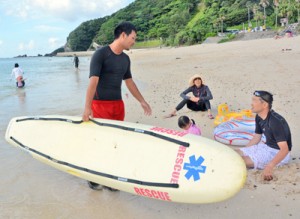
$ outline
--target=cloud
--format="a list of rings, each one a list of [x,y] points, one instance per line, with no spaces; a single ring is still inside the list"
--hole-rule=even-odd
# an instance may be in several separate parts
[[[52,26],[46,25],[38,25],[33,28],[41,32],[51,32],[64,30],[62,29],[64,28]]]
[[[48,43],[50,48],[52,49],[56,49],[64,44],[57,38],[53,37],[52,37],[48,39]]]
[[[27,43],[23,43],[23,42],[19,44],[18,50],[19,49],[21,51],[33,50],[35,48],[35,44],[34,40],[31,40]]]
[[[106,15],[110,14],[134,1],[132,0],[90,0],[89,1],[83,0],[17,0],[11,0],[2,5],[2,8],[6,8],[6,14],[11,16],[15,16],[23,18],[50,16],[57,18],[63,19],[68,21],[72,21],[77,20],[81,18],[85,19],[88,18],[95,18],[102,17]]]
[[[32,8],[28,5],[26,5],[26,1],[11,1],[8,3],[7,1],[5,5],[1,6],[4,7],[6,7],[6,14],[12,16],[20,17],[24,19],[26,19],[30,13],[31,9]]]

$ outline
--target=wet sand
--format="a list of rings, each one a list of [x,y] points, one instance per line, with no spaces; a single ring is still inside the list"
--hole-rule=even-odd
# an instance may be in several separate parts
[[[202,205],[196,205],[169,203],[136,196],[124,192],[94,191],[89,189],[85,181],[47,166],[33,159],[25,153],[7,144],[2,137],[0,141],[0,158],[2,162],[0,169],[1,176],[0,187],[0,218],[7,218],[183,218],[299,218],[300,192],[300,138],[299,134],[300,114],[299,92],[300,78],[299,72],[300,66],[300,36],[295,38],[275,40],[267,39],[219,44],[208,44],[188,47],[138,50],[128,52],[132,62],[132,71],[135,78],[144,84],[143,93],[153,110],[153,115],[149,117],[144,116],[142,110],[132,96],[125,100],[127,114],[125,119],[129,121],[155,125],[179,130],[177,123],[178,116],[187,115],[195,120],[202,130],[203,136],[213,138],[213,121],[208,119],[205,112],[194,113],[185,108],[179,112],[177,117],[163,119],[163,116],[171,112],[180,100],[179,93],[187,87],[189,77],[196,73],[200,74],[213,93],[212,110],[216,115],[218,104],[227,102],[232,111],[250,108],[251,97],[254,90],[259,89],[269,90],[274,93],[274,110],[283,115],[290,125],[293,139],[292,162],[288,165],[274,170],[275,180],[267,183],[260,179],[261,171],[249,170],[246,186],[234,197],[224,202]],[[52,114],[81,115],[83,107],[83,102],[88,74],[88,65],[83,65],[78,75],[70,74],[70,81],[75,81],[74,86],[67,97],[75,99],[69,103],[57,102],[55,98],[46,105],[27,105],[33,95],[39,98],[40,93],[31,93],[29,85],[26,89],[26,96],[19,95],[13,96],[11,100],[6,100],[6,107],[19,107],[19,109],[6,113],[4,109],[0,109],[0,135],[4,136],[6,125],[10,117],[19,115]],[[52,96],[49,90],[47,96]],[[53,91],[57,85],[53,84]]]

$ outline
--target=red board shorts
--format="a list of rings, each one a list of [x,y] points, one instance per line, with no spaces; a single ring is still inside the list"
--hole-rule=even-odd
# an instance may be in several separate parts
[[[115,100],[117,101],[111,100],[93,100],[92,103],[93,118],[99,118],[115,120],[124,121],[125,114],[125,110],[124,103],[122,100]]]

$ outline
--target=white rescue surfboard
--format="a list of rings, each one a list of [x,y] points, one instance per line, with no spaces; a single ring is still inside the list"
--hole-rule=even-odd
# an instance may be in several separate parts
[[[246,178],[246,167],[240,156],[232,149],[218,142],[202,137],[164,128],[133,123],[99,119],[95,119],[88,122],[82,122],[80,117],[62,116],[24,117],[12,118],[6,132],[6,139],[9,143],[26,151],[34,158],[58,169],[86,180],[94,182],[123,191],[142,196],[170,202],[193,203],[198,204],[219,202],[227,199],[238,193],[244,185]]]

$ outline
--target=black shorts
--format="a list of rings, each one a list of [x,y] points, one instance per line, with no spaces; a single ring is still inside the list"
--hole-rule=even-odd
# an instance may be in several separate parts
[[[196,103],[191,101],[188,101],[187,104],[187,108],[191,109],[193,111],[207,111],[207,110],[206,106],[204,102],[200,102]]]
[[[25,86],[25,81],[23,81],[25,80],[21,81],[21,85],[18,84],[18,82],[16,82],[16,86],[19,88],[21,88]]]

